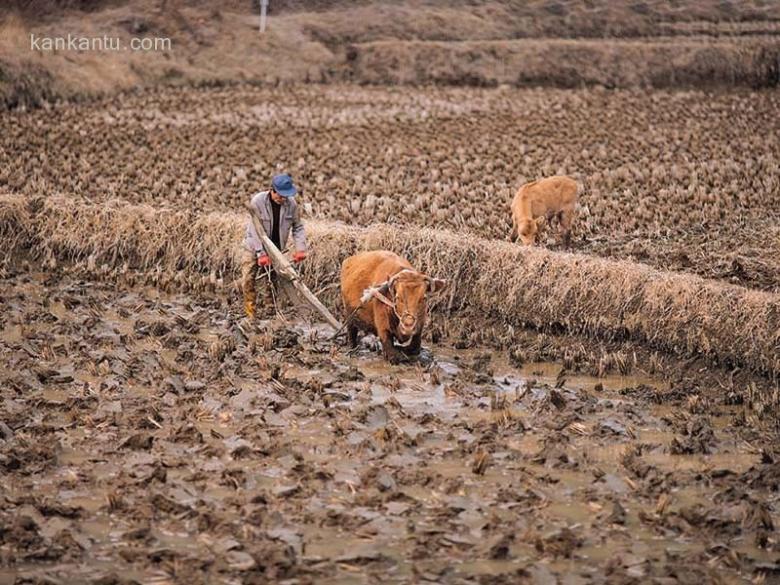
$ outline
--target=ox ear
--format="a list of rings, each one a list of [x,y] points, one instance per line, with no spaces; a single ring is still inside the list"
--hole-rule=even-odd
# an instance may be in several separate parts
[[[429,292],[434,293],[439,292],[443,290],[447,287],[447,281],[442,279],[434,278],[430,277],[426,277],[428,285]]]

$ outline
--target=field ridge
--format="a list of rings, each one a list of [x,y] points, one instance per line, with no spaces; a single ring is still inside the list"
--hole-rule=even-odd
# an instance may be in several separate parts
[[[779,11],[770,5],[687,2],[673,11],[664,3],[581,2],[577,0],[523,5],[497,1],[475,4],[366,2],[356,6],[340,2],[274,6],[266,34],[258,34],[259,19],[249,2],[212,5],[194,0],[175,2],[132,0],[109,2],[53,2],[18,0],[19,11],[0,12],[0,108],[36,107],[58,101],[86,99],[133,89],[166,86],[194,87],[246,83],[270,85],[297,83],[334,83],[487,86],[497,85],[563,87],[603,86],[608,87],[739,88],[777,87],[780,81]],[[110,36],[127,43],[134,36],[170,38],[172,49],[154,52],[43,52],[31,50],[30,36]]]
[[[337,302],[333,286],[337,282],[341,260],[359,249],[390,249],[408,257],[417,268],[451,281],[449,292],[433,304],[432,310],[484,319],[511,327],[562,328],[567,332],[605,339],[632,338],[680,356],[701,356],[726,366],[743,366],[775,377],[780,371],[780,295],[707,280],[691,275],[663,272],[641,264],[518,246],[430,228],[409,231],[386,225],[354,227],[332,222],[312,221],[307,223],[313,251],[304,268],[304,277],[313,290],[332,289],[326,299],[333,307]],[[233,282],[239,274],[237,261],[244,221],[242,214],[214,212],[203,214],[113,200],[97,205],[75,198],[57,196],[41,199],[6,194],[0,201],[0,234],[49,261],[64,260],[81,262],[91,270],[106,273],[139,269],[156,284],[204,287]]]

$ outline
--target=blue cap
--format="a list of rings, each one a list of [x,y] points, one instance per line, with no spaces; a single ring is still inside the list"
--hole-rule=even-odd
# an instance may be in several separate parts
[[[273,189],[275,190],[277,194],[283,197],[291,197],[297,195],[297,190],[294,185],[291,177],[287,174],[281,174],[273,177],[272,184]]]

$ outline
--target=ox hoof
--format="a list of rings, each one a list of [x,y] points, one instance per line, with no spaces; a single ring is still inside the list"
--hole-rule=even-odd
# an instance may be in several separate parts
[[[391,365],[396,365],[400,364],[405,361],[405,357],[400,353],[392,353],[384,355],[386,359]]]

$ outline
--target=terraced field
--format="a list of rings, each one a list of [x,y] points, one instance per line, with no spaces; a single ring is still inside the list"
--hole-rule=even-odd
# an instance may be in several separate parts
[[[505,240],[510,230],[508,204],[521,182],[557,173],[570,174],[584,185],[574,244],[575,251],[633,260],[766,290],[780,287],[780,141],[780,98],[776,92],[734,93],[565,90],[388,89],[330,86],[279,89],[173,90],[109,99],[90,106],[63,106],[47,111],[7,115],[0,119],[0,188],[31,196],[66,195],[98,202],[114,199],[204,211],[236,210],[278,170],[290,171],[303,188],[308,217],[339,220],[356,226],[380,223],[428,226]]]

